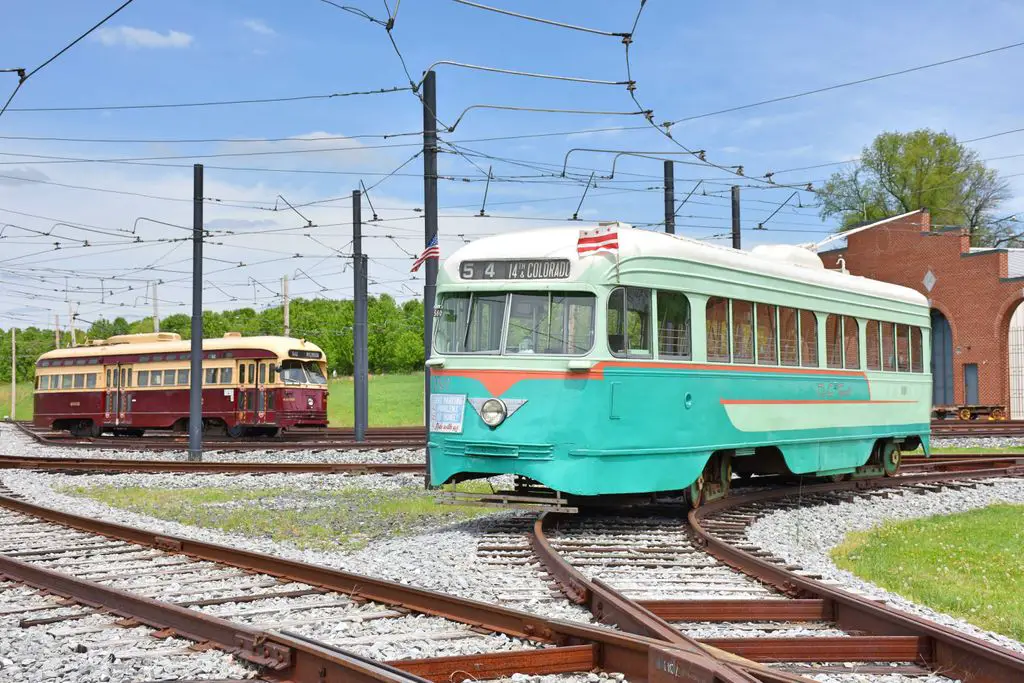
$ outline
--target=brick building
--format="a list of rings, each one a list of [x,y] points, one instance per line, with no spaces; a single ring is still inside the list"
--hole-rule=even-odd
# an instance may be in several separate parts
[[[1024,343],[1024,330],[1017,331],[1024,316],[1013,317],[1024,297],[1024,249],[971,249],[967,232],[959,228],[932,230],[928,210],[919,210],[857,228],[845,234],[845,246],[818,252],[827,268],[837,268],[840,256],[851,273],[913,288],[928,297],[932,310],[932,365],[935,405],[976,403],[1008,406],[1016,419],[1024,416]],[[1015,332],[1011,337],[1011,318]]]

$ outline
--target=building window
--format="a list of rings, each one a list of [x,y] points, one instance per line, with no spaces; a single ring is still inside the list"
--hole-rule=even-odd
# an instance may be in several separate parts
[[[799,310],[781,306],[778,310],[779,320],[779,335],[780,363],[784,366],[799,366]]]
[[[912,372],[920,373],[923,372],[923,338],[921,328],[915,326],[910,329],[911,335],[911,368]]]
[[[708,361],[725,362],[730,362],[729,311],[729,299],[718,297],[710,297],[706,306],[706,332],[707,354]]]
[[[142,370],[137,374],[138,386],[141,387],[147,387],[149,384],[149,371]]]
[[[845,367],[848,369],[860,369],[859,328],[859,324],[855,317],[845,316],[843,318],[845,357]]]
[[[828,368],[842,368],[843,352],[842,322],[841,317],[835,314],[829,314],[826,319],[826,359]]]
[[[732,328],[733,362],[740,363],[754,363],[754,328],[753,313],[754,307],[752,302],[732,300]]]
[[[878,321],[871,320],[866,323],[865,341],[866,345],[866,370],[881,370],[880,335],[880,326]]]
[[[615,355],[651,356],[650,335],[651,297],[650,290],[632,287],[616,288],[611,294],[608,303],[608,341],[611,352]]]
[[[896,371],[895,352],[895,338],[894,323],[888,322],[881,322],[881,343],[882,369],[885,371]]]
[[[907,325],[898,325],[896,331],[896,347],[897,371],[906,372],[910,370],[910,327]]]
[[[757,363],[764,365],[778,365],[776,317],[775,306],[759,303],[756,306]]]
[[[687,297],[682,293],[660,290],[657,293],[658,331],[658,341],[659,357],[686,359],[691,359],[690,326],[690,309]]]

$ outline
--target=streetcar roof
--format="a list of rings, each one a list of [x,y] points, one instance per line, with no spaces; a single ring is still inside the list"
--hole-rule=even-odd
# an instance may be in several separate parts
[[[928,298],[913,289],[826,268],[812,251],[793,245],[765,245],[750,251],[737,250],[677,235],[635,228],[619,223],[604,226],[616,228],[618,235],[618,264],[647,257],[677,259],[822,286],[926,306]],[[581,229],[557,227],[504,233],[478,239],[454,251],[444,262],[443,269],[450,283],[470,285],[477,281],[461,279],[459,268],[463,261],[526,259],[569,259],[571,266],[569,281],[580,280],[586,272],[602,268],[611,282],[615,272],[616,258],[614,254],[602,253],[580,257],[577,253],[577,243]],[[599,226],[585,225],[583,229],[592,229]]]
[[[87,345],[49,351],[40,356],[40,360],[58,358],[70,358],[98,356],[179,353],[190,352],[191,341],[172,338],[163,340],[152,340],[153,335],[138,335],[139,341],[130,339],[136,335],[120,335],[106,340],[98,340]],[[268,351],[282,357],[287,357],[289,350],[323,351],[320,347],[309,341],[296,338],[269,335],[248,337],[238,336],[228,336],[203,339],[203,351],[256,349]],[[319,360],[326,360],[325,356]]]

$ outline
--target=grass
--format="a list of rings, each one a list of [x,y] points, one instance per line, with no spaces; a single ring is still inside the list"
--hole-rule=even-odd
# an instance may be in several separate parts
[[[424,385],[424,373],[393,375],[377,375],[370,377],[368,390],[369,398],[369,426],[396,426],[423,425]],[[351,377],[331,379],[329,388],[328,415],[331,426],[352,426],[354,419],[354,384]]]
[[[997,504],[989,507],[952,515],[888,523],[875,530],[852,533],[831,554],[837,566],[921,604],[964,619],[978,626],[1024,641],[1024,505]]]
[[[27,420],[32,418],[33,410],[33,382],[18,382],[16,389],[16,418]],[[10,415],[10,399],[9,382],[0,386],[0,419]]]
[[[423,424],[423,373],[372,376],[369,381],[369,422],[371,426],[406,426]],[[354,387],[352,377],[332,379],[329,384],[328,416],[331,426],[353,426]],[[17,418],[25,421],[33,418],[33,383],[23,382],[17,385]],[[9,414],[10,397],[8,384],[0,387],[0,419]]]
[[[169,489],[143,487],[75,486],[62,489],[67,494],[91,498],[111,506],[154,517],[200,527],[289,542],[301,548],[348,551],[358,549],[376,539],[413,533],[437,525],[453,523],[491,513],[489,508],[447,505],[435,502],[432,494],[419,489],[380,489],[353,488],[340,491],[312,491],[289,488],[271,488],[254,491],[238,489],[205,487]]]

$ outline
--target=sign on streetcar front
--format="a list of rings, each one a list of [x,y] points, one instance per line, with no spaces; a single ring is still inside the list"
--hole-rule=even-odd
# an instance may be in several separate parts
[[[570,261],[566,259],[509,259],[501,260],[463,261],[460,265],[460,277],[465,280],[522,280],[567,279],[570,274]]]

